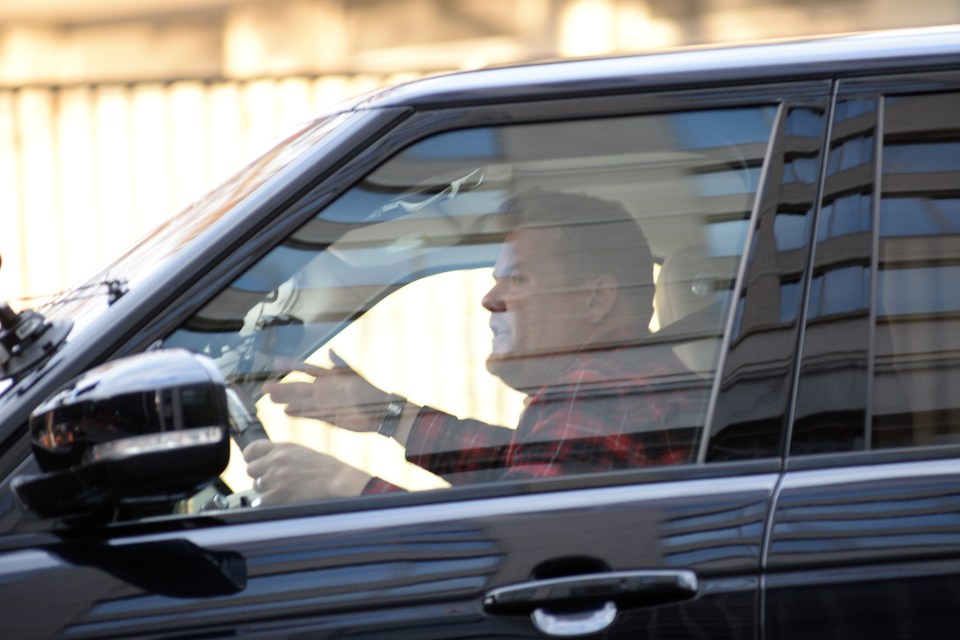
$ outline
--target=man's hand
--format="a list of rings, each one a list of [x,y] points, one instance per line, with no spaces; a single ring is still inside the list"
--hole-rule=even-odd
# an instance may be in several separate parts
[[[337,459],[297,444],[259,440],[251,443],[242,452],[247,464],[247,474],[255,480],[255,486],[264,504],[275,504],[360,495],[372,476],[346,464]]]
[[[334,368],[328,369],[296,361],[277,362],[281,367],[306,373],[315,378],[313,382],[266,383],[263,388],[273,402],[287,405],[284,410],[288,415],[322,420],[340,427],[358,432],[375,431],[383,418],[384,412],[392,396],[371,384],[342,360],[331,349],[330,356],[335,364]]]

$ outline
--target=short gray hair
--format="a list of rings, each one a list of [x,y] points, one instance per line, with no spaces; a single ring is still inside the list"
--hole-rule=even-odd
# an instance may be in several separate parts
[[[550,191],[537,188],[525,191],[506,200],[502,209],[502,217],[509,229],[544,227],[560,229],[561,233],[556,249],[566,257],[567,278],[580,280],[599,275],[610,275],[616,280],[627,301],[633,305],[638,314],[646,314],[648,322],[652,312],[653,286],[653,256],[646,238],[636,220],[621,203],[584,194]]]

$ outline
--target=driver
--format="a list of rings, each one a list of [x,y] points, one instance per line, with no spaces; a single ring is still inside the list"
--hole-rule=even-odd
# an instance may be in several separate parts
[[[653,294],[651,252],[639,226],[620,204],[584,195],[532,190],[507,201],[504,215],[510,230],[494,268],[494,284],[481,302],[491,316],[492,344],[486,363],[488,371],[527,396],[516,429],[457,418],[429,407],[421,407],[375,387],[331,352],[334,367],[329,369],[298,363],[295,367],[315,377],[312,382],[267,383],[263,390],[290,415],[323,420],[358,433],[378,431],[404,445],[407,459],[455,484],[551,477],[686,462],[691,456],[691,434],[699,419],[700,394],[654,389],[654,382],[684,369],[672,355],[653,358],[637,346],[649,333]],[[264,504],[396,491],[398,487],[327,455],[297,444],[259,440],[247,446],[242,453]]]

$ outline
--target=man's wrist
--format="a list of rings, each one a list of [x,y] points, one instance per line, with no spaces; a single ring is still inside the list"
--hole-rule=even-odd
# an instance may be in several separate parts
[[[361,470],[345,464],[340,471],[327,485],[328,494],[324,497],[349,497],[361,495],[366,487],[370,482],[373,476]]]
[[[403,402],[402,407],[397,418],[396,426],[391,436],[400,446],[406,447],[407,442],[410,437],[422,407],[411,402],[399,396],[394,397]],[[377,432],[382,434],[379,428]]]

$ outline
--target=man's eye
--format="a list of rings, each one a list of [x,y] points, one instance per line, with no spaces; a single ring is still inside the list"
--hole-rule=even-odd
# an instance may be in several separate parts
[[[510,275],[510,283],[513,285],[521,285],[526,284],[527,280],[526,276],[520,275],[515,275]]]

